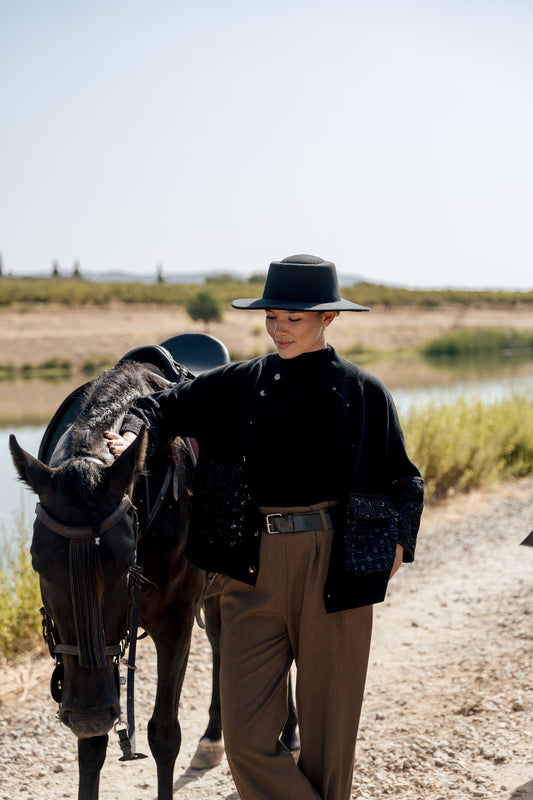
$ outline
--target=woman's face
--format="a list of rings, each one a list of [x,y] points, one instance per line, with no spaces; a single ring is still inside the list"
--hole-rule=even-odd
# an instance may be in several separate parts
[[[275,343],[279,355],[283,358],[293,358],[307,352],[317,351],[326,347],[325,330],[335,317],[335,312],[316,312],[312,311],[304,312],[266,309],[266,331]]]

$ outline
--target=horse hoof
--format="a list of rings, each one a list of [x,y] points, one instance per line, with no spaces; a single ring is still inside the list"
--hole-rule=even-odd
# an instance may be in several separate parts
[[[224,744],[220,741],[216,742],[212,742],[208,740],[200,740],[195,754],[190,765],[192,769],[206,769],[214,767],[221,763],[224,753]]]

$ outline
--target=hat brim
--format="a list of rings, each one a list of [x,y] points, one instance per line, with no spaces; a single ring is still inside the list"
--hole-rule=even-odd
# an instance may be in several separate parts
[[[234,308],[247,310],[268,309],[290,310],[301,311],[370,311],[370,308],[349,301],[342,298],[337,301],[321,303],[313,303],[298,301],[283,301],[272,298],[258,298],[254,299],[235,299],[231,304]]]

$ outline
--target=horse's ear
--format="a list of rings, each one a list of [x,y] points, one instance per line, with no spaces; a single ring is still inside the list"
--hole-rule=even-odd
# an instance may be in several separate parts
[[[40,496],[49,488],[52,481],[54,470],[21,448],[17,441],[15,436],[11,434],[9,440],[9,446],[13,462],[16,470],[21,481],[31,488],[34,492]]]
[[[145,459],[148,439],[148,435],[145,427],[143,427],[135,439],[124,451],[106,471],[107,484],[109,491],[119,499],[121,498],[124,493],[130,489],[139,475],[143,473]]]

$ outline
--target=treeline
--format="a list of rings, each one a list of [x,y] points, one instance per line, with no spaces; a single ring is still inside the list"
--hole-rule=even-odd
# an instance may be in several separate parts
[[[265,275],[256,275],[245,281],[229,275],[207,277],[203,283],[167,283],[161,280],[151,284],[140,282],[99,282],[68,278],[19,278],[5,277],[0,280],[0,306],[39,303],[53,303],[65,305],[106,305],[116,302],[129,304],[136,303],[186,305],[202,288],[226,308],[235,297],[258,296],[262,290]],[[358,283],[342,288],[343,297],[363,305],[396,307],[405,306],[428,308],[451,304],[466,306],[514,306],[522,304],[533,304],[533,292],[446,289],[436,290],[411,289],[367,283]]]

